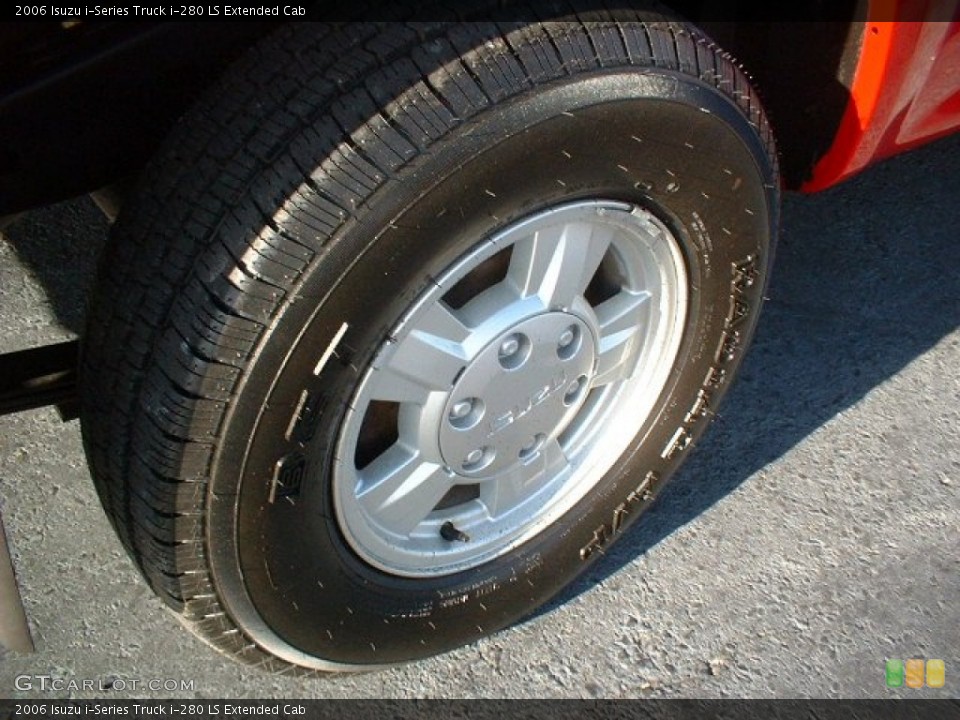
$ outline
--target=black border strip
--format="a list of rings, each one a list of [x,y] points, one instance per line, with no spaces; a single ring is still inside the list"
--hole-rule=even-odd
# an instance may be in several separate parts
[[[580,720],[584,718],[599,718],[603,720],[658,720],[670,718],[697,720],[874,720],[954,720],[960,718],[960,701],[956,700],[480,700],[476,701],[456,700],[230,700],[220,699],[148,701],[130,700],[0,700],[0,714],[10,718],[76,716],[247,718],[303,718],[307,719],[354,718],[365,720],[503,720],[504,716],[528,720]],[[317,690],[322,692],[323,680],[318,680]]]

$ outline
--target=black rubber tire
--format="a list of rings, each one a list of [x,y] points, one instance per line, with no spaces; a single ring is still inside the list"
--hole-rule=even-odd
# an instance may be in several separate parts
[[[123,544],[155,591],[208,643],[242,661],[279,671],[294,665],[324,671],[366,669],[425,657],[472,641],[520,619],[562,589],[645,508],[703,430],[735,372],[755,326],[777,231],[779,194],[774,142],[756,95],[734,62],[693,27],[647,14],[580,18],[560,23],[287,26],[258,46],[176,128],[123,212],[105,255],[84,344],[82,388],[84,438],[98,492]],[[403,310],[438,271],[480,239],[531,211],[590,196],[638,203],[660,217],[682,242],[690,282],[690,307],[679,357],[663,394],[634,443],[598,485],[561,522],[515,550],[465,574],[417,580],[387,576],[355,557],[330,520],[328,470],[338,424],[360,374]],[[311,370],[340,327],[349,328],[318,378]],[[290,501],[268,502],[279,472]]]

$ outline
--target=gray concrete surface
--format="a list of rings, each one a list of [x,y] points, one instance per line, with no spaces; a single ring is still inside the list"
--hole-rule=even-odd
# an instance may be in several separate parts
[[[960,690],[960,187],[960,137],[880,165],[856,180],[817,197],[787,197],[777,269],[758,337],[738,383],[709,435],[646,519],[576,585],[536,617],[490,639],[432,660],[376,674],[309,680],[271,676],[235,665],[190,636],[146,589],[108,527],[85,468],[77,423],[62,424],[51,409],[0,418],[0,498],[38,650],[34,655],[4,654],[0,660],[0,696],[389,697],[889,697],[958,697]],[[35,212],[7,231],[0,242],[0,351],[69,336],[82,323],[82,291],[106,228],[88,200]],[[890,658],[941,658],[946,662],[946,688],[886,690],[883,663]],[[17,690],[18,675],[110,685],[108,691],[47,693],[33,677],[34,690]],[[129,691],[133,681],[169,680],[193,682],[192,692]]]

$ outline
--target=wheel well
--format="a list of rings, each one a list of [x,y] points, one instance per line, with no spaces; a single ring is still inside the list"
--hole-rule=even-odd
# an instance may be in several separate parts
[[[184,110],[250,44],[274,26],[270,23],[64,23],[13,24],[0,30],[0,215],[8,215],[87,192],[137,173]]]
[[[164,25],[137,24],[118,28],[115,22],[100,26],[45,30],[43,38],[6,28],[0,35],[9,47],[7,67],[0,73],[0,166],[0,215],[89,191],[136,172],[190,101],[245,47],[271,27],[270,23],[225,24],[215,27],[174,24]],[[786,187],[797,188],[831,145],[847,103],[863,31],[867,0],[811,3],[790,11],[792,20],[732,21],[730,8],[720,9],[717,0],[667,0],[674,11],[696,23],[742,64],[759,92],[778,139]],[[57,129],[39,134],[36,127]],[[143,83],[144,76],[160,82]]]
[[[789,21],[779,20],[736,22],[715,18],[708,2],[681,2],[676,9],[689,16],[725,50],[735,57],[750,78],[762,101],[771,123],[781,155],[781,170],[785,186],[795,190],[809,177],[816,162],[831,146],[850,97],[850,91],[865,28],[866,0],[843,0],[822,8],[821,3],[811,3],[802,9],[802,16]]]

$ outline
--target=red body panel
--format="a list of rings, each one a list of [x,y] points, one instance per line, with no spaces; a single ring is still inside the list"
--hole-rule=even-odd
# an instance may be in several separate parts
[[[818,162],[811,178],[801,189],[806,192],[821,190],[851,176],[871,163],[960,129],[960,1],[922,0],[906,1],[871,0],[868,17],[885,19],[868,22],[851,90],[851,97],[832,147]],[[929,18],[924,22],[916,22],[914,18]],[[906,17],[912,21],[897,20]]]

